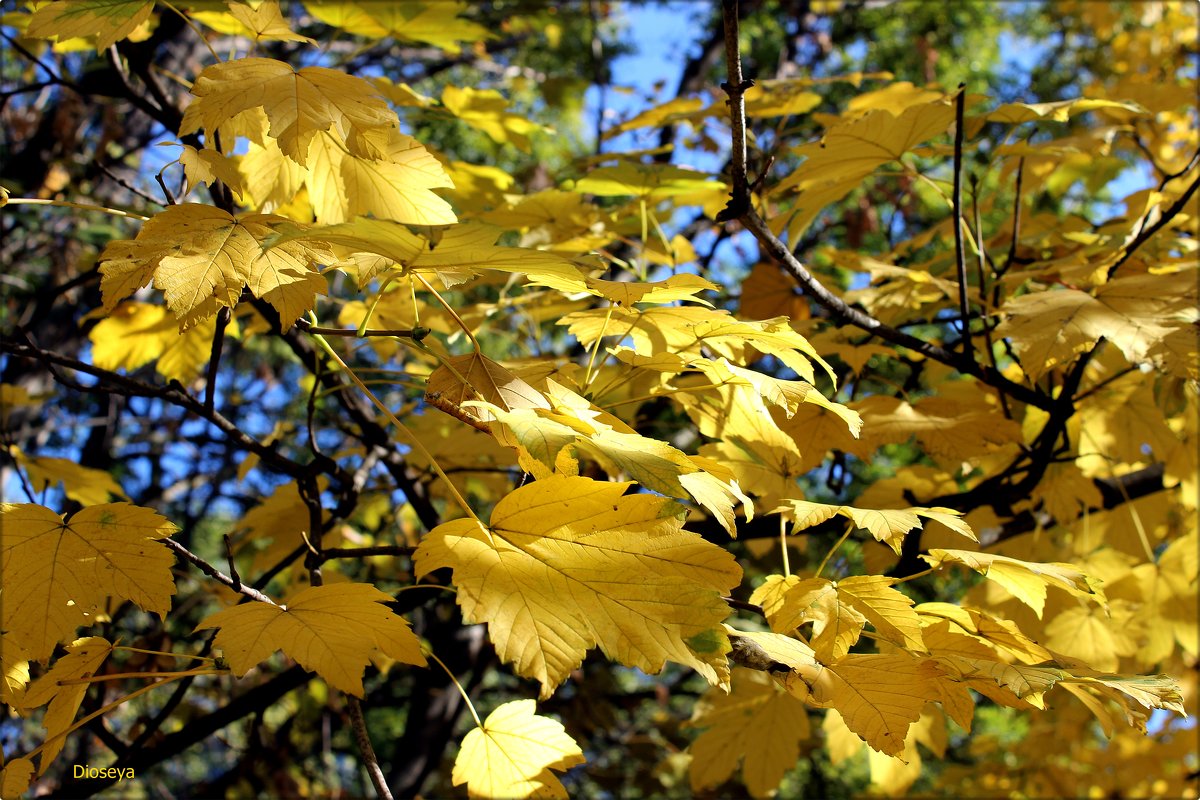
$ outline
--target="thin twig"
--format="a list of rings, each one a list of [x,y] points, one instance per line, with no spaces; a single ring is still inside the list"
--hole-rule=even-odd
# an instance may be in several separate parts
[[[1144,229],[1125,249],[1123,254],[1108,270],[1107,277],[1111,280],[1118,269],[1144,244],[1166,225],[1175,219],[1182,210],[1186,207],[1192,196],[1200,185],[1200,176],[1198,176],[1177,200],[1165,211],[1161,215],[1157,222],[1148,228]]]
[[[242,587],[240,576],[237,570],[234,558],[231,539],[228,534],[224,534],[223,537],[227,561],[230,571],[230,576],[234,584],[234,590],[240,592]]]
[[[965,85],[960,83],[956,101],[956,126],[954,142],[954,167],[952,202],[954,225],[955,254],[958,283],[959,304],[963,322],[961,328],[963,355],[965,359],[975,362],[975,354],[971,343],[970,320],[970,309],[967,291],[967,279],[963,227],[965,222],[962,204],[962,168],[964,136]]]
[[[192,553],[180,543],[170,538],[165,538],[160,540],[164,545],[214,579],[237,592],[253,600],[266,603],[274,606],[278,605],[267,595],[257,590],[243,584],[222,573],[215,567],[203,559]]]
[[[222,306],[217,314],[211,349],[211,353],[207,373],[204,402],[204,407],[206,411],[211,413],[215,409],[216,381],[222,352],[226,329],[232,317],[232,310],[227,306]]]
[[[392,795],[379,765],[368,734],[358,698],[351,696],[347,696],[347,706],[353,732],[362,757],[363,764],[369,775],[379,797],[385,800],[393,800]]]

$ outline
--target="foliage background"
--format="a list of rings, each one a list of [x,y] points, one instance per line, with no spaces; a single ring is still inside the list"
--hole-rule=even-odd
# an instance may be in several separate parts
[[[645,151],[644,162],[692,166],[727,180],[730,130],[722,117],[620,128],[655,103],[692,96],[723,109],[725,70],[720,9],[703,4],[494,2],[456,6],[470,26],[438,43],[333,31],[299,3],[283,4],[292,29],[322,46],[263,40],[256,54],[391,81],[445,102],[447,87],[499,90],[507,107],[492,128],[442,110],[399,105],[403,131],[461,168],[447,197],[459,212],[505,227],[503,243],[602,255],[607,278],[636,281],[695,271],[722,286],[710,301],[749,320],[788,315],[834,365],[840,381],[813,378],[819,390],[863,413],[865,444],[843,437],[809,445],[789,480],[807,500],[874,508],[945,505],[959,509],[994,552],[1036,562],[1072,561],[1106,581],[1112,610],[1102,617],[1053,589],[1043,619],[968,570],[942,571],[904,584],[916,603],[964,600],[1016,623],[1039,642],[1105,672],[1168,674],[1181,683],[1190,719],[1157,713],[1146,736],[1119,723],[1109,739],[1077,698],[1058,691],[1047,714],[980,699],[972,732],[923,722],[905,768],[842,743],[816,713],[780,796],[841,797],[868,791],[990,796],[1181,796],[1195,789],[1195,557],[1197,489],[1195,315],[1175,314],[1181,345],[1144,341],[1142,367],[1121,347],[1097,348],[1061,437],[1038,437],[1046,415],[1014,400],[1015,423],[981,384],[842,324],[763,256],[741,226],[714,223],[727,189],[659,202],[656,212],[675,256],[646,227],[636,202],[576,192],[541,211],[519,206],[520,195],[573,186],[613,152]],[[378,584],[471,694],[481,716],[509,700],[534,696],[533,685],[500,663],[482,627],[463,625],[452,593],[398,590],[414,582],[410,552],[430,529],[456,513],[428,463],[392,438],[365,400],[335,380],[301,332],[279,333],[253,313],[235,313],[215,374],[205,375],[209,341],[193,342],[176,375],[159,359],[123,371],[161,390],[156,396],[79,387],[24,347],[100,365],[102,295],[96,264],[107,243],[136,235],[136,222],[87,211],[13,204],[2,211],[4,277],[5,498],[69,512],[115,495],[156,511],[180,527],[173,539],[227,572],[222,534],[232,533],[240,575],[281,596],[312,579],[292,530],[314,522],[284,464],[320,463],[321,452],[353,476],[354,494],[325,483],[326,547],[392,547],[377,556],[325,562],[325,576]],[[801,163],[787,148],[816,139],[866,92],[898,86],[893,109],[902,113],[922,86],[983,96],[979,112],[1008,103],[1101,97],[1144,104],[1148,118],[1101,112],[1013,126],[987,119],[972,130],[966,159],[968,220],[1002,272],[1012,269],[1030,284],[1004,283],[1004,300],[1058,287],[1094,289],[1087,276],[1126,243],[1174,209],[1126,270],[1182,278],[1169,291],[1194,294],[1197,52],[1194,7],[1184,3],[839,3],[766,1],[742,3],[743,69],[757,81],[889,72],[892,76],[816,84],[814,106],[787,115],[752,119],[751,179],[774,157],[765,182],[773,217],[784,221],[797,198],[772,190]],[[14,196],[82,202],[153,215],[164,200],[154,174],[181,195],[175,134],[189,95],[169,75],[195,76],[213,58],[181,16],[156,9],[154,28],[103,52],[26,37],[27,4],[6,1],[1,185]],[[69,764],[136,763],[138,792],[153,796],[360,796],[369,790],[341,695],[279,656],[245,680],[205,678],[135,699],[74,737],[39,785],[58,797],[100,791],[104,782],[72,780]],[[873,170],[788,243],[848,303],[929,342],[959,341],[957,296],[917,275],[953,278],[950,135],[905,157],[912,170]],[[741,772],[711,787],[689,784],[689,749],[704,724],[688,725],[708,683],[677,664],[652,677],[593,654],[539,712],[558,717],[588,760],[562,778],[574,797],[736,795],[746,792]],[[394,795],[447,796],[457,744],[474,725],[444,671],[400,669],[368,673],[365,721]],[[422,402],[432,361],[382,341],[341,350],[390,407],[406,418],[481,513],[523,480],[511,453]],[[446,296],[477,334],[486,356],[536,375],[535,356],[559,356],[554,375],[579,378],[591,351],[554,322],[592,302],[521,291],[490,277]],[[911,576],[927,568],[919,553],[966,543],[941,529],[909,536],[899,556],[860,530],[837,548],[844,526],[821,525],[790,538],[791,568],[811,574],[835,547],[825,574]],[[151,650],[196,652],[208,636],[192,629],[233,596],[180,563],[176,604],[164,620],[115,603],[93,633]],[[641,433],[694,455],[717,440],[645,371],[632,377],[611,360],[599,373],[611,392],[589,396]],[[734,553],[747,574],[736,600],[781,570],[777,523],[766,504],[733,542],[703,513],[687,526]],[[1020,371],[1021,346],[1058,334],[1052,318],[1032,316],[1033,332],[994,345],[1003,374],[1050,397],[1063,391],[1080,354]],[[170,378],[202,400],[215,380],[214,407],[282,460],[271,466],[178,402]],[[323,324],[354,327],[366,308],[352,278],[331,275]],[[0,724],[5,758],[34,749],[44,737],[37,713]],[[224,3],[183,4],[219,54],[239,43],[219,22]],[[451,316],[424,300],[420,319],[451,352],[464,352]],[[1044,464],[990,483],[1023,446]],[[680,68],[657,88],[640,76],[650,64],[675,57]],[[122,693],[117,682],[83,697],[84,714]],[[129,655],[114,673],[177,666]],[[64,458],[40,485],[31,458]],[[755,499],[779,499],[754,477],[738,476]],[[760,372],[794,378],[770,355],[756,361]],[[1030,147],[1022,166],[1000,147]],[[585,463],[583,475],[603,480],[603,466]],[[1086,643],[1063,632],[1091,626]],[[1013,206],[1026,215],[1017,236]]]

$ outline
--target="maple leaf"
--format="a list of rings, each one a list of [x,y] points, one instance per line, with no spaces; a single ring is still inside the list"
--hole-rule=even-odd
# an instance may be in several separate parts
[[[393,598],[369,584],[341,583],[306,588],[296,593],[286,606],[278,606],[261,602],[238,605],[208,616],[196,627],[196,631],[219,628],[214,644],[223,650],[234,673],[240,676],[279,650],[338,689],[358,697],[363,697],[362,672],[369,662],[385,655],[403,663],[426,666],[419,641],[405,620],[383,605]]]
[[[431,373],[426,388],[427,397],[433,396],[460,407],[464,403],[477,397],[507,411],[516,408],[550,408],[550,404],[545,397],[532,386],[512,373],[501,365],[479,353],[473,352],[466,355],[448,358]],[[492,418],[485,409],[478,408],[478,417],[485,422]],[[471,407],[467,413],[477,410]]]
[[[575,183],[574,190],[605,197],[633,195],[651,201],[703,190],[726,190],[725,183],[714,181],[705,173],[668,164],[623,161],[619,166],[597,168]]]
[[[0,701],[12,707],[20,707],[22,698],[30,679],[28,656],[22,649],[13,642],[0,636]]]
[[[303,42],[316,46],[317,42],[311,38],[294,33],[287,20],[283,18],[278,0],[265,0],[256,8],[236,3],[229,3],[229,14],[257,41],[290,41]]]
[[[1060,563],[1033,563],[994,554],[935,548],[920,557],[936,568],[946,563],[958,563],[973,569],[1003,587],[1028,606],[1041,618],[1046,598],[1047,586],[1055,586],[1078,596],[1088,598],[1106,606],[1106,599],[1097,581],[1072,564]]]
[[[692,790],[698,792],[720,784],[729,778],[741,761],[743,782],[753,797],[769,796],[788,771],[795,766],[799,757],[799,743],[810,736],[808,716],[805,704],[792,695],[778,689],[765,672],[737,668],[732,674],[730,694],[710,689],[697,703],[687,726],[706,729],[688,747],[692,757],[689,773]]]
[[[244,194],[243,179],[232,159],[214,150],[199,150],[189,145],[181,145],[182,149],[179,160],[184,170],[187,181],[187,190],[189,194],[197,184],[210,185],[219,180],[227,186],[240,199]]]
[[[605,298],[618,305],[630,306],[637,303],[647,303],[666,304],[681,300],[711,306],[706,300],[694,296],[697,292],[718,290],[718,286],[698,276],[685,273],[680,273],[657,282],[643,281],[611,281],[598,278],[587,278],[585,286],[589,293]]]
[[[284,62],[262,58],[245,58],[207,66],[193,83],[192,92],[196,98],[185,111],[179,132],[181,137],[204,128],[211,137],[220,130],[222,146],[231,148],[235,138],[221,129],[244,112],[262,107],[269,122],[269,133],[287,156],[302,166],[307,164],[310,144],[318,133],[333,129],[345,141],[375,129],[396,127],[397,119],[370,82],[337,70],[313,66],[295,70]]]
[[[559,722],[536,714],[536,703],[527,699],[505,703],[495,709],[479,727],[474,728],[464,738],[452,772],[452,783],[456,786],[466,783],[469,798],[500,800],[530,798],[566,800],[568,793],[551,770],[564,771],[585,761],[582,751]]]
[[[38,7],[30,20],[24,35],[39,38],[54,38],[61,42],[73,38],[96,37],[95,46],[98,52],[106,50],[117,42],[127,37],[139,26],[148,20],[154,5],[153,0],[58,0]]]
[[[502,660],[513,664],[519,674],[539,680],[544,698],[580,664],[587,651],[598,644],[610,658],[654,674],[668,659],[693,667],[713,683],[725,683],[727,637],[719,625],[729,612],[721,597],[740,581],[741,572],[731,554],[682,529],[666,499],[647,495],[623,496],[629,483],[602,483],[585,478],[552,476],[517,489],[497,503],[488,526],[467,518],[439,525],[423,540],[414,557],[418,577],[442,567],[452,568],[459,603],[468,622],[488,622],[490,636]]]
[[[458,16],[471,7],[460,0],[439,0],[431,3],[402,0],[380,3],[369,0],[308,0],[305,5],[311,14],[326,23],[355,34],[375,39],[391,36],[404,40],[422,42],[433,45],[453,54],[460,53],[459,41],[478,41],[493,38],[495,34],[477,23]]]
[[[9,797],[18,797],[25,794],[31,782],[35,769],[33,762],[27,758],[22,757],[12,759],[5,763],[3,769],[0,773],[0,796]]]
[[[877,168],[900,157],[915,146],[946,130],[954,119],[954,108],[941,98],[934,101],[912,106],[897,116],[880,108],[861,117],[829,128],[821,141],[794,148],[793,153],[806,159],[798,169],[775,186],[772,192],[778,194],[795,191],[799,198],[790,222],[785,218],[771,223],[779,227],[786,225],[790,242],[795,242],[821,210],[844,197]]]
[[[916,659],[906,655],[851,654],[833,664],[801,667],[798,671],[811,691],[810,702],[820,707],[834,708],[840,713],[848,728],[858,735],[873,749],[894,756],[902,752],[909,726],[919,718],[923,707],[929,701],[939,699],[935,683],[941,672],[933,661]]]
[[[41,750],[38,775],[43,775],[68,741],[62,735],[72,724],[89,687],[89,683],[61,683],[93,676],[113,651],[113,645],[101,637],[88,637],[76,640],[65,648],[67,654],[58,659],[50,670],[29,686],[22,698],[22,708],[28,710],[49,704],[42,723],[46,730],[46,746]]]
[[[244,288],[270,303],[279,312],[282,328],[288,329],[300,315],[312,308],[316,295],[327,290],[326,281],[312,265],[335,260],[327,249],[297,242],[266,248],[263,243],[276,234],[271,225],[288,221],[281,216],[253,215],[237,218],[217,208],[194,204],[172,205],[148,221],[134,240],[120,240],[109,244],[101,255],[101,286],[107,311],[111,311],[119,301],[151,281],[163,291],[168,307],[176,314],[182,331],[215,314],[219,307],[235,307]]]
[[[145,610],[165,616],[175,590],[170,568],[175,559],[170,550],[155,541],[170,536],[176,527],[151,510],[123,503],[87,507],[66,519],[43,506],[28,504],[0,504],[0,582],[3,586],[3,601],[0,605],[0,629],[35,660],[49,658],[57,642],[72,636],[79,626],[91,624],[90,617],[110,596],[130,600]]]
[[[449,225],[458,221],[448,202],[431,191],[437,188],[452,188],[453,184],[441,163],[418,141],[388,128],[382,133],[365,136],[365,140],[373,143],[372,157],[361,156],[347,150],[346,145],[331,133],[323,132],[312,140],[304,182],[308,189],[316,219],[323,223],[341,223],[366,214],[412,225]],[[271,197],[283,196],[281,187],[268,192]],[[273,159],[266,159],[266,164],[256,166],[258,170],[268,169]],[[291,173],[281,176],[281,181],[293,180]]]

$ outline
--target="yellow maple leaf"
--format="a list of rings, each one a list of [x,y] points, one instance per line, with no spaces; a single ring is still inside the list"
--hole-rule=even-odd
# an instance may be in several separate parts
[[[848,728],[859,736],[873,749],[894,756],[902,753],[909,726],[918,719],[925,704],[939,698],[935,684],[940,672],[932,660],[920,660],[904,655],[850,654],[834,664],[798,668],[799,673],[811,690],[810,701],[819,707],[833,708],[839,711]]]
[[[897,116],[884,109],[872,111],[857,119],[830,127],[821,141],[794,148],[793,152],[806,159],[798,169],[774,187],[773,193],[798,192],[797,207],[790,216],[773,222],[774,227],[787,227],[790,241],[796,241],[821,210],[844,197],[877,168],[900,157],[916,145],[946,130],[954,119],[954,109],[943,98],[910,107]]]
[[[31,782],[35,769],[32,760],[23,757],[13,759],[4,764],[3,769],[0,773],[0,796],[6,797],[19,797],[25,794]]]
[[[867,620],[865,616],[849,604],[841,601],[834,582],[819,578],[802,579],[797,576],[773,575],[751,595],[751,602],[762,604],[772,629],[779,632],[789,632],[808,622],[814,623],[811,647],[823,661],[832,661],[845,656],[859,638]]]
[[[293,32],[287,20],[283,19],[278,0],[265,0],[256,8],[236,3],[229,3],[229,15],[242,25],[247,33],[256,40],[305,42],[315,46],[317,41]]]
[[[51,669],[28,687],[22,699],[22,709],[28,710],[49,704],[42,721],[46,731],[46,743],[40,754],[38,774],[43,775],[66,743],[66,737],[60,735],[70,727],[89,687],[89,683],[60,683],[93,676],[112,652],[114,646],[102,637],[87,637],[76,640],[65,648],[67,654],[57,660]]]
[[[904,537],[909,531],[922,526],[921,518],[931,519],[974,541],[979,541],[969,526],[961,517],[961,512],[949,508],[937,507],[932,508],[916,507],[882,510],[862,509],[849,506],[818,503],[801,500],[788,500],[777,511],[794,522],[794,530],[801,530],[819,524],[839,515],[849,518],[856,526],[870,532],[875,539],[889,545],[896,553],[900,553]]]
[[[737,668],[732,674],[730,694],[711,689],[697,702],[688,726],[705,729],[688,748],[692,758],[689,770],[692,790],[698,792],[720,784],[729,778],[741,762],[742,781],[753,797],[767,797],[776,789],[783,777],[798,762],[800,742],[811,736],[807,711],[804,703],[789,693],[780,690],[765,672]]]
[[[448,202],[431,191],[437,188],[453,188],[452,182],[441,163],[419,142],[391,128],[362,137],[373,144],[369,156],[350,152],[337,136],[328,132],[321,133],[312,140],[304,181],[308,189],[316,219],[322,223],[341,223],[366,214],[412,225],[450,225],[458,220]],[[271,197],[283,193],[280,189],[271,191]]]
[[[25,32],[26,36],[40,38],[53,38],[60,42],[73,38],[96,37],[95,46],[97,51],[104,51],[117,42],[127,37],[139,26],[148,20],[154,5],[153,0],[58,0],[39,7],[34,13]]]
[[[215,207],[193,204],[172,205],[148,221],[134,240],[120,240],[109,244],[101,256],[101,286],[107,311],[111,311],[119,301],[153,280],[163,292],[168,306],[177,316],[182,331],[215,314],[219,307],[235,307],[244,288],[275,307],[285,330],[314,305],[316,295],[327,292],[326,281],[313,265],[335,260],[328,249],[295,241],[266,249],[263,242],[275,236],[273,225],[288,221],[281,216],[251,215],[237,218]]]
[[[517,408],[550,408],[550,402],[532,386],[512,373],[500,364],[476,352],[448,358],[429,375],[426,391],[427,397],[433,396],[459,407],[465,402],[478,398],[506,410]],[[484,421],[494,418],[482,408],[472,407],[464,410]]]
[[[393,598],[371,585],[358,583],[340,583],[306,588],[295,594],[286,606],[271,605],[264,602],[248,603],[225,609],[206,617],[195,630],[219,628],[214,644],[223,650],[234,673],[240,676],[279,650],[338,689],[358,697],[363,697],[362,675],[367,663],[384,655],[403,663],[426,666],[419,642],[406,621],[382,604]]]
[[[1103,99],[1075,98],[1068,100],[1031,104],[1019,102],[1008,103],[1001,105],[984,115],[984,119],[993,122],[1016,124],[1036,120],[1048,120],[1062,123],[1075,115],[1099,109],[1114,109],[1142,116],[1149,115],[1148,111],[1139,104],[1131,101],[1119,101]]]
[[[179,160],[187,180],[187,193],[191,192],[197,184],[208,186],[219,180],[223,183],[240,199],[244,193],[243,180],[235,162],[229,157],[214,150],[207,149],[199,150],[189,145],[183,145]]]
[[[659,672],[667,659],[693,667],[713,683],[726,682],[728,641],[719,624],[729,613],[721,597],[740,581],[741,571],[732,555],[683,529],[664,498],[647,495],[623,496],[629,483],[602,483],[585,478],[553,476],[519,488],[496,504],[488,527],[472,519],[457,520],[438,526],[423,540],[414,557],[418,577],[441,567],[451,567],[465,620],[486,623],[501,660],[514,664],[518,674],[540,680],[546,698],[597,644],[610,658],[651,673]]]
[[[617,166],[597,168],[575,183],[574,191],[603,196],[636,196],[651,201],[709,189],[725,189],[725,183],[712,180],[707,173],[667,164],[624,161]]]
[[[123,503],[87,507],[67,519],[42,506],[29,504],[0,504],[0,582],[3,586],[3,600],[0,604],[0,627],[34,660],[48,659],[57,642],[73,635],[77,628],[91,623],[89,616],[104,605],[109,597],[121,597],[162,616],[168,611],[175,588],[170,568],[175,559],[170,550],[154,541],[171,535],[176,527],[151,510]]]
[[[636,303],[650,303],[665,304],[677,301],[694,302],[709,306],[710,302],[695,296],[697,292],[718,290],[718,286],[698,276],[685,273],[680,273],[657,282],[641,281],[611,281],[598,278],[586,278],[586,286],[589,293],[605,298],[618,305],[630,306]]]
[[[438,0],[434,2],[416,2],[412,0],[393,0],[384,4],[370,0],[308,0],[305,4],[310,13],[327,24],[355,34],[375,39],[391,36],[404,40],[422,42],[433,45],[453,54],[461,52],[457,42],[486,40],[496,36],[493,32],[475,22],[459,17],[471,7],[460,0]]]
[[[380,97],[375,86],[368,81],[336,70],[313,66],[295,70],[284,62],[262,58],[244,58],[205,67],[193,84],[192,91],[196,98],[185,111],[179,132],[181,136],[205,129],[210,137],[220,131],[222,147],[229,149],[237,138],[221,128],[244,112],[259,108],[263,109],[269,122],[269,134],[287,156],[303,166],[307,163],[310,144],[319,132],[334,129],[344,141],[376,129],[396,127],[397,118]]]
[[[536,714],[536,703],[527,699],[505,703],[494,710],[479,727],[474,728],[464,738],[452,772],[452,783],[456,786],[466,783],[468,795],[472,800],[521,800],[528,797],[549,800],[566,800],[568,793],[551,770],[564,771],[585,761],[582,751],[559,722]]]
[[[1028,606],[1041,618],[1048,586],[1055,586],[1078,596],[1088,598],[1106,606],[1106,599],[1097,581],[1072,564],[1060,563],[1037,563],[1024,561],[994,554],[935,548],[920,557],[936,568],[946,563],[962,564],[978,572],[1003,587]]]

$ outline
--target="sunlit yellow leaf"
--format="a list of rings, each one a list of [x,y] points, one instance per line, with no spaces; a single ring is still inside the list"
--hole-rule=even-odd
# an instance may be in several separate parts
[[[183,166],[187,182],[187,192],[191,192],[197,184],[209,186],[218,180],[225,184],[235,194],[241,196],[244,192],[241,176],[234,162],[228,157],[214,150],[199,150],[189,145],[183,145],[179,163]]]
[[[1104,605],[1107,601],[1097,581],[1084,573],[1073,565],[1064,563],[1033,563],[994,554],[933,548],[927,555],[920,556],[935,568],[947,563],[958,563],[977,571],[1002,586],[1035,611],[1040,619],[1045,602],[1047,586],[1055,586],[1078,596],[1087,598]]]
[[[899,555],[904,537],[909,531],[922,526],[921,518],[933,519],[973,541],[978,541],[972,530],[961,518],[960,512],[947,508],[931,508],[913,507],[905,509],[876,510],[817,503],[800,500],[789,500],[778,510],[794,522],[794,529],[802,529],[819,524],[837,515],[847,517],[858,527],[870,532],[875,539],[888,545]]]
[[[682,529],[680,519],[669,515],[669,500],[648,495],[624,495],[628,483],[601,483],[584,478],[550,477],[521,487],[496,504],[489,527],[468,519],[448,522],[429,532],[414,557],[418,576],[450,566],[465,620],[486,623],[498,654],[520,674],[540,681],[544,698],[580,664],[587,651],[598,644],[610,658],[651,673],[660,671],[667,659],[693,667],[713,683],[726,683],[728,640],[719,624],[729,613],[721,597],[740,581],[741,572],[731,554]]]
[[[811,702],[820,707],[834,708],[840,713],[848,728],[859,736],[873,749],[894,756],[902,752],[909,726],[918,719],[925,704],[938,697],[934,684],[941,672],[931,660],[920,660],[904,655],[851,654],[832,665],[820,665],[800,669],[801,675],[811,688]]]
[[[89,332],[89,339],[92,343],[92,362],[102,368],[112,370],[124,369],[132,371],[151,361],[157,361],[156,369],[163,377],[188,383],[197,377],[210,357],[216,320],[206,320],[180,332],[177,323],[163,306],[126,301],[118,306]],[[237,323],[232,321],[227,333],[236,332]]]
[[[264,0],[257,8],[237,3],[229,3],[229,14],[246,28],[249,34],[256,40],[305,42],[316,47],[316,40],[297,34],[292,31],[288,21],[283,17],[277,0]]]
[[[181,136],[204,129],[211,137],[235,117],[251,109],[263,108],[270,124],[269,133],[288,157],[303,166],[307,163],[310,144],[319,132],[334,130],[343,141],[377,128],[393,128],[396,124],[396,116],[379,97],[376,89],[369,81],[335,70],[314,66],[295,70],[287,63],[263,58],[245,58],[206,66],[191,87],[196,99],[186,108],[179,132]],[[221,143],[225,149],[234,146],[233,138],[222,134]]]
[[[0,573],[3,595],[0,604],[0,628],[34,660],[48,659],[56,644],[73,636],[78,627],[92,623],[90,616],[104,607],[108,597],[120,597],[161,616],[168,612],[175,587],[170,568],[174,561],[172,552],[155,541],[172,535],[176,527],[149,509],[120,503],[87,507],[67,519],[42,506],[27,504],[0,504]]]
[[[712,688],[698,700],[688,726],[705,729],[689,747],[692,759],[689,771],[692,790],[697,792],[721,784],[731,776],[741,761],[742,782],[753,797],[766,797],[774,791],[786,773],[796,765],[799,755],[799,743],[810,736],[808,716],[804,703],[778,688],[766,673],[738,668],[732,675],[732,689],[728,695]]]
[[[10,760],[5,763],[3,769],[0,773],[0,796],[7,797],[19,797],[25,794],[33,777],[35,769],[33,762],[27,758],[22,757]]]
[[[263,243],[276,235],[272,225],[287,222],[286,218],[267,215],[252,215],[236,218],[215,207],[193,204],[171,205],[146,223],[135,239],[112,242],[101,256],[101,286],[107,310],[152,279],[162,289],[168,306],[178,317],[181,331],[215,314],[220,306],[234,308],[245,288],[275,306],[285,330],[326,291],[325,281],[313,265],[334,260],[330,251],[294,241],[267,249]]]
[[[150,0],[58,0],[44,5],[37,9],[29,23],[24,35],[39,38],[54,38],[61,42],[76,37],[96,37],[95,49],[102,52],[129,35],[149,19],[154,3]]]
[[[724,189],[724,184],[713,180],[705,173],[668,164],[648,164],[626,161],[617,166],[596,168],[574,184],[575,191],[602,196],[635,196],[651,200],[655,200],[708,189]]]
[[[517,700],[500,705],[484,721],[482,727],[473,728],[464,738],[452,772],[452,783],[456,786],[466,783],[469,798],[485,800],[522,800],[526,798],[543,798],[547,800],[566,800],[567,793],[553,770],[562,772],[585,761],[582,751],[558,721],[537,715],[534,700]]]
[[[340,583],[306,588],[295,594],[285,607],[256,602],[233,606],[206,617],[195,630],[219,628],[214,644],[222,649],[234,673],[240,676],[279,650],[338,689],[359,697],[363,697],[362,674],[367,663],[383,655],[407,664],[426,665],[419,641],[405,620],[383,605],[393,598],[368,584]]]
[[[430,375],[426,389],[427,396],[436,396],[460,408],[464,402],[481,399],[507,411],[517,408],[550,408],[550,404],[542,394],[525,381],[519,378],[501,365],[479,353],[472,353],[447,359]],[[484,409],[473,407],[464,410],[469,414],[476,415],[485,422],[493,418]]]
[[[1017,102],[1004,104],[983,116],[987,121],[1015,124],[1036,120],[1045,120],[1062,122],[1078,114],[1095,110],[1116,109],[1142,116],[1148,114],[1147,110],[1137,103],[1128,101],[1119,101],[1104,99],[1077,98],[1069,100],[1033,104]]]

